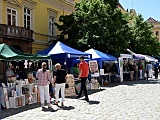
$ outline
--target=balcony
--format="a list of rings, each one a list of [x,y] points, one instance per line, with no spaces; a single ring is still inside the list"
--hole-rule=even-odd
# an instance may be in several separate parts
[[[28,41],[33,41],[33,31],[29,29],[23,28],[25,27],[11,26],[13,25],[0,24],[0,37],[2,38],[17,39]]]

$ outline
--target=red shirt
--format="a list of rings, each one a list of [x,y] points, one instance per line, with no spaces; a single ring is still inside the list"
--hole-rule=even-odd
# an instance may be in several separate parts
[[[85,61],[81,61],[83,62],[80,62],[79,66],[79,70],[83,71],[82,72],[81,76],[79,77],[88,77],[89,69],[88,63]]]
[[[141,64],[139,67],[139,70],[142,70],[143,68],[143,66]]]

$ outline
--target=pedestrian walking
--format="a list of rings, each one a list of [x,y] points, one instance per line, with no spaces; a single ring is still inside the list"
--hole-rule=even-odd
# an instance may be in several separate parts
[[[55,105],[58,105],[59,96],[59,92],[61,89],[61,98],[62,98],[61,102],[61,106],[64,106],[65,96],[64,91],[65,93],[65,85],[67,77],[67,74],[65,70],[60,68],[62,67],[61,66],[58,62],[55,66],[56,70],[54,74],[54,78],[52,82],[53,88],[55,85],[55,94],[56,100]]]
[[[86,81],[88,77],[89,72],[89,68],[88,63],[84,60],[84,56],[81,56],[80,59],[79,70],[79,74],[78,79],[82,80],[81,81],[81,88],[80,92],[78,96],[78,98],[80,98],[83,91],[84,91],[85,97],[85,99],[88,103],[89,101],[89,100],[86,87]]]
[[[38,84],[40,93],[41,107],[43,108],[44,107],[45,99],[46,99],[48,104],[48,108],[51,108],[50,102],[49,87],[49,81],[52,82],[52,78],[50,73],[48,69],[47,71],[47,65],[44,61],[42,64],[42,68],[40,69],[38,69],[36,76],[36,77],[38,80]]]
[[[155,63],[154,64],[154,71],[155,79],[158,79],[158,69],[159,63],[157,62]]]

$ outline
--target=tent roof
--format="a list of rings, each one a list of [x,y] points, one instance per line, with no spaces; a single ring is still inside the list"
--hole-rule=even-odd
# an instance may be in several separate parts
[[[158,62],[158,59],[155,59],[155,58],[148,55],[139,54],[135,54],[134,52],[133,57],[135,59],[141,59],[141,60],[145,59],[146,61],[153,62]],[[121,54],[121,57],[128,58],[132,58],[132,55],[130,54]]]
[[[147,61],[154,62],[158,62],[158,59],[155,59],[155,58],[148,55],[138,54],[140,56],[145,57],[146,62]]]
[[[7,45],[8,44],[2,43],[4,44],[0,44],[0,60],[8,60],[6,61],[15,60],[45,60],[43,59],[47,60],[45,59],[50,59],[50,56],[38,55],[34,54],[33,56],[33,54],[29,54],[23,53],[17,50],[12,47]]]
[[[56,44],[52,44],[51,46],[41,51],[37,52],[37,54],[47,54],[52,50],[55,45]]]
[[[99,59],[103,60],[107,60],[112,61],[110,60],[116,61],[117,59],[117,58],[108,54],[106,54],[97,50],[96,50],[92,48],[84,52],[91,54],[92,54],[92,59],[96,59],[95,60]]]
[[[79,54],[85,55],[85,53],[78,50],[72,48],[64,44],[59,41],[58,41],[54,47],[53,46],[53,50],[52,48],[51,51],[47,54],[59,54],[63,53],[76,54],[74,53]]]
[[[44,54],[47,54],[51,55],[53,59],[66,58],[78,58],[82,55],[86,57],[84,58],[91,58],[91,54],[86,53],[72,48],[64,44],[59,41],[53,46],[55,47],[49,47],[49,48],[44,50],[44,51],[41,51],[42,54],[45,50],[46,51],[48,51]],[[39,52],[38,54],[40,54]]]

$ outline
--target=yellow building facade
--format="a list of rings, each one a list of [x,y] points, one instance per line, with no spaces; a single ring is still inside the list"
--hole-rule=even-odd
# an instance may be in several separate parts
[[[0,43],[5,43],[10,45],[14,47],[14,46],[18,46],[20,50],[26,53],[35,53],[48,47],[52,41],[57,39],[57,35],[59,34],[55,25],[53,24],[58,21],[60,16],[72,13],[75,9],[74,7],[75,5],[75,1],[73,0],[0,0],[0,12],[1,10],[0,14]],[[5,25],[5,30],[4,28]]]
[[[160,22],[155,20],[154,18],[150,17],[147,21],[151,24],[153,25],[153,30],[152,28],[153,35],[157,37],[157,41],[160,41]]]

